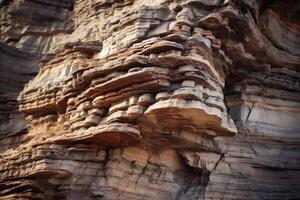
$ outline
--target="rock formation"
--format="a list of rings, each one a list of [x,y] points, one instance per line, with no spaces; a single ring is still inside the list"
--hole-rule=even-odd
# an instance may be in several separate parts
[[[294,0],[86,0],[0,0],[0,199],[7,200],[33,199],[46,200],[151,199],[163,200],[238,199],[295,200],[300,198],[300,1]]]

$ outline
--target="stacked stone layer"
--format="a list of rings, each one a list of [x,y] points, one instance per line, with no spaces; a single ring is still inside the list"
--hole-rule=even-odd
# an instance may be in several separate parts
[[[289,6],[281,1],[185,0],[179,1],[159,0],[151,1],[129,0],[54,1],[40,0],[5,0],[0,3],[1,16],[0,33],[1,82],[0,91],[0,199],[78,199],[85,200],[108,199],[299,199],[300,139],[300,93],[299,2],[293,0]]]

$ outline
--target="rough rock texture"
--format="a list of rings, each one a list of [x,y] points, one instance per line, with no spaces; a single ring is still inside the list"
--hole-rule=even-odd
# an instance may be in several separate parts
[[[129,0],[0,0],[0,199],[6,200],[29,199],[42,200],[150,199],[166,200],[227,199],[281,199],[291,200],[300,199],[300,10],[300,2],[296,0]]]

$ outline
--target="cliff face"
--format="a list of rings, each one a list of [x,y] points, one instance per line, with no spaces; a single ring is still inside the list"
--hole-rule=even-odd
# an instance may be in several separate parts
[[[201,199],[300,199],[300,3],[296,0],[282,1],[236,0],[55,0],[0,0],[0,199],[14,200],[25,199],[65,199],[72,200],[123,199],[193,200]]]

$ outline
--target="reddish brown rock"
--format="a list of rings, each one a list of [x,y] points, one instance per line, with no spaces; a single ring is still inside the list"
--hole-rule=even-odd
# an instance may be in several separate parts
[[[259,199],[299,199],[300,141],[300,83],[299,4],[297,0],[286,3],[279,1],[192,0],[184,1],[155,0],[151,1],[133,0],[68,0],[58,1],[36,0],[2,0],[0,4],[0,103],[0,199],[51,199],[85,200],[108,199]]]

